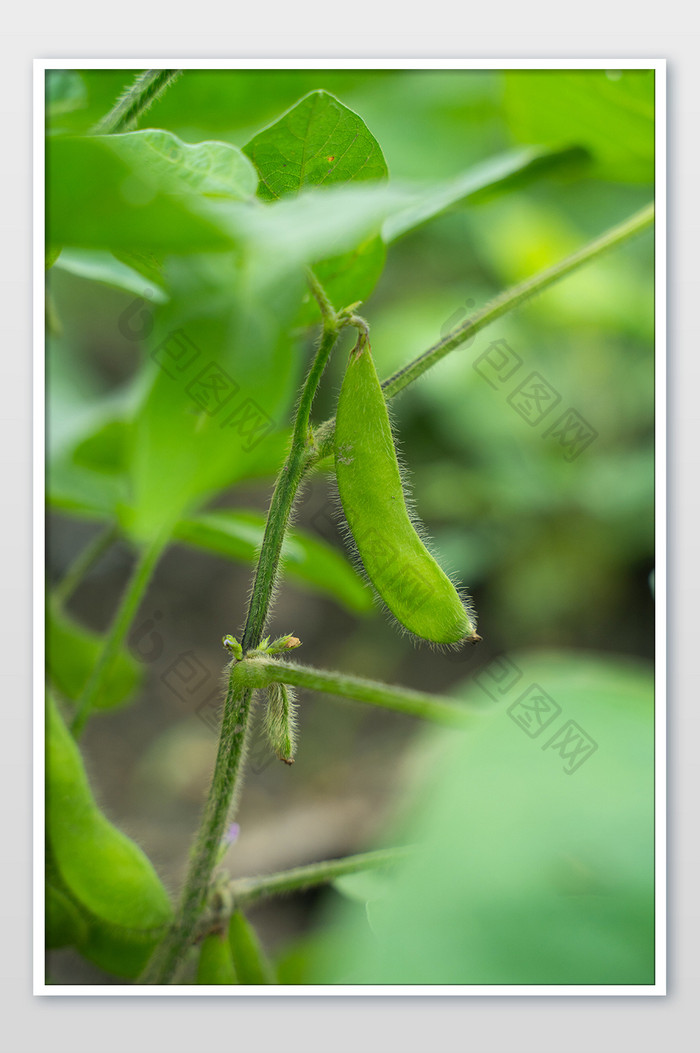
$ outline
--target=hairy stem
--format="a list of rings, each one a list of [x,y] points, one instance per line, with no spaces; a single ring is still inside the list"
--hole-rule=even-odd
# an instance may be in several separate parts
[[[183,70],[145,70],[137,76],[132,85],[124,90],[113,107],[92,129],[92,134],[113,134],[131,131],[135,128],[140,117],[167,89],[181,74]]]
[[[220,849],[226,823],[240,779],[245,751],[245,743],[253,691],[234,686],[230,679],[225,702],[223,718],[214,773],[204,812],[192,850],[189,869],[175,919],[155,953],[140,980],[142,984],[168,984],[173,982],[185,951],[193,937],[196,925],[206,903],[213,870],[219,857]]]
[[[654,206],[651,204],[568,257],[502,294],[405,367],[381,383],[387,398],[392,397],[425,372],[446,355],[488,325],[597,257],[623,243],[651,226],[654,220]]]
[[[104,641],[102,650],[78,703],[77,711],[71,725],[72,734],[77,738],[82,731],[90,715],[114,660],[125,638],[132,620],[139,606],[164,546],[164,541],[160,539],[143,548],[124,592],[118,609]]]
[[[168,984],[174,981],[185,951],[195,932],[198,920],[206,903],[213,872],[218,859],[222,838],[243,773],[246,737],[251,709],[253,689],[235,679],[233,673],[238,663],[233,663],[228,685],[215,769],[200,827],[194,844],[187,876],[175,919],[142,977],[141,983]],[[298,487],[304,473],[310,445],[309,423],[311,408],[318,385],[343,322],[334,313],[326,318],[320,343],[307,376],[298,405],[289,452],[273,492],[250,599],[242,643],[244,653],[260,644],[268,615],[278,570],[282,544]]]
[[[227,891],[236,909],[247,906],[265,897],[296,891],[331,882],[341,877],[371,869],[377,869],[387,867],[402,861],[410,856],[411,848],[394,848],[359,854],[344,858],[313,863],[266,876],[234,880],[227,887]]]
[[[464,727],[472,723],[475,713],[456,702],[450,703],[429,694],[389,685],[352,675],[322,670],[289,662],[256,656],[246,659],[235,666],[232,677],[233,681],[250,689],[264,688],[275,682],[323,692],[389,709],[425,720],[449,726]]]
[[[624,222],[611,229],[576,252],[529,279],[504,292],[407,365],[381,383],[386,399],[392,398],[448,354],[495,321],[599,256],[622,244],[652,226],[654,221],[654,205],[650,204]],[[316,430],[316,444],[315,463],[332,454],[335,419],[329,419]]]
[[[109,525],[92,539],[78,555],[68,568],[63,577],[53,590],[53,597],[59,605],[65,605],[89,570],[118,537],[118,530],[116,525]]]
[[[325,290],[311,268],[307,266],[306,271],[307,282],[313,295],[317,302],[324,325],[331,327],[335,324],[336,317],[334,309],[327,295]]]
[[[320,380],[339,332],[335,314],[326,320],[320,344],[305,382],[297,411],[289,453],[277,481],[269,509],[259,558],[256,570],[242,641],[243,653],[258,645],[263,634],[278,571],[282,545],[297,491],[305,471],[311,449],[309,420],[312,403]]]

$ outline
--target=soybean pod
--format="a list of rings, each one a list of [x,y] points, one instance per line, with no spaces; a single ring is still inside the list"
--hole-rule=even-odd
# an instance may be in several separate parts
[[[386,403],[366,339],[361,337],[350,355],[337,407],[335,435],[335,467],[342,507],[367,575],[382,601],[401,625],[415,636],[436,644],[449,645],[478,640],[473,612],[421,540],[407,509]]]
[[[240,985],[261,985],[274,984],[276,981],[273,969],[267,958],[253,927],[241,911],[235,910],[229,921],[228,937],[234,969]]]
[[[267,705],[265,719],[265,727],[268,739],[277,757],[288,765],[293,765],[296,746],[296,713],[295,694],[293,688],[281,683],[272,683],[267,690]]]
[[[225,933],[214,932],[207,935],[202,942],[199,955],[196,978],[196,983],[203,985],[232,985],[238,983],[229,942]]]
[[[63,720],[53,699],[47,698],[46,820],[47,836],[49,943],[54,946],[73,945],[86,957],[108,971],[124,977],[135,978],[143,968],[172,917],[172,909],[166,892],[149,860],[134,842],[110,823],[97,806],[84,769],[80,753]]]

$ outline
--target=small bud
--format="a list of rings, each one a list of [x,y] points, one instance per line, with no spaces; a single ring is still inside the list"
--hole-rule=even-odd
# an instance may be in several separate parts
[[[273,654],[277,654],[301,646],[301,640],[290,634],[288,634],[274,640],[267,649],[268,653]]]
[[[236,638],[229,634],[223,636],[222,641],[224,648],[238,660],[242,660],[243,654],[241,645]]]

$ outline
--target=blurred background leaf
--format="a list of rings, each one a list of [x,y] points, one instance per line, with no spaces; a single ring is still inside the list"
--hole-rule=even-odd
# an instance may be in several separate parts
[[[192,145],[183,142],[171,133],[160,130],[146,130],[104,137],[105,144],[128,163],[132,169],[155,187],[168,186],[175,192],[189,190],[207,197],[246,201],[253,197],[257,188],[257,180],[254,169],[243,154],[231,145],[223,142],[207,141]]]
[[[397,873],[363,891],[372,908],[367,919],[364,904],[345,904],[328,923],[339,928],[312,959],[305,982],[389,984],[653,984],[654,975],[654,767],[653,678],[644,667],[579,655],[510,655],[522,677],[484,722],[484,726],[441,746],[441,760],[414,791],[414,802],[393,835],[419,846]],[[537,722],[532,693],[518,701],[534,683],[556,706]],[[462,694],[469,703],[484,705],[478,685],[467,685]],[[584,735],[582,759],[576,752]]]
[[[102,640],[98,635],[83,628],[53,605],[49,605],[47,612],[46,639],[48,676],[59,695],[73,702],[78,700],[96,663],[102,647]],[[108,709],[132,697],[140,685],[143,678],[143,667],[123,650],[117,656],[105,678],[103,689],[96,701],[97,709]]]
[[[369,587],[341,554],[327,543],[309,533],[292,528],[288,533],[282,548],[282,576],[289,576],[338,599],[349,609],[364,614],[374,608],[374,601]],[[253,564],[262,541],[266,518],[258,513],[227,510],[217,510],[177,523],[174,535],[177,540],[205,549],[232,560]]]
[[[596,175],[602,179],[647,183],[654,179],[654,72],[649,70],[511,70],[504,75],[504,102],[512,131],[521,141],[546,145],[575,143],[588,147],[596,161]]]

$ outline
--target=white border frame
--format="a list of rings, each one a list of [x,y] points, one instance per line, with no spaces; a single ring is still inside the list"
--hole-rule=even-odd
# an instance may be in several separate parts
[[[83,996],[262,996],[463,996],[666,996],[666,855],[667,579],[667,457],[666,170],[666,59],[411,59],[339,58],[181,59],[90,59],[86,58],[34,59],[33,202],[33,527],[33,716],[34,722],[33,807],[33,898],[34,902],[33,953],[34,995]],[[45,72],[52,69],[143,69],[148,68],[216,69],[607,69],[647,69],[655,71],[655,545],[657,557],[655,573],[655,643],[655,983],[651,985],[278,985],[271,988],[203,986],[53,985],[45,984],[44,853],[45,809],[44,805],[45,535],[45,356],[44,330]]]

